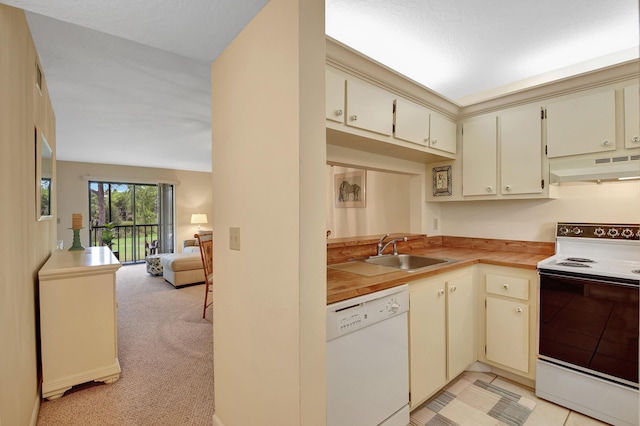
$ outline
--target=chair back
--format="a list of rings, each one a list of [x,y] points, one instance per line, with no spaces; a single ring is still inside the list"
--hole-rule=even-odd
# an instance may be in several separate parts
[[[213,257],[212,236],[212,232],[207,234],[195,234],[194,237],[198,241],[204,272],[205,278],[205,282],[211,282],[212,278],[213,268]]]

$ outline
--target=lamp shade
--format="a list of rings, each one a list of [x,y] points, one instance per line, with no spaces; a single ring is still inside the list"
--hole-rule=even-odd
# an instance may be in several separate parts
[[[204,224],[208,223],[206,214],[198,213],[196,214],[192,214],[191,219],[191,224]]]

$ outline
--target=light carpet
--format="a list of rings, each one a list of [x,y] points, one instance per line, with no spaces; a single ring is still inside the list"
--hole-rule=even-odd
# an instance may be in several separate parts
[[[116,276],[118,339],[118,352],[122,371],[120,379],[113,384],[91,383],[74,387],[61,398],[52,401],[42,400],[37,426],[136,425],[212,425],[214,409],[213,344],[212,310],[208,307],[206,319],[201,319],[205,288],[203,284],[176,289],[162,278],[150,276],[143,265],[122,266]]]
[[[465,373],[435,396],[412,412],[410,425],[415,426],[434,426],[447,425],[456,426],[477,425],[498,426],[496,425],[520,426],[524,424],[535,406],[535,402],[520,395],[491,384],[492,376],[481,374]]]

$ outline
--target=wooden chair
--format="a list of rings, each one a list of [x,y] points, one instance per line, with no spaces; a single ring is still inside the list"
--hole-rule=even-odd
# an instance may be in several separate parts
[[[207,307],[211,305],[214,301],[208,302],[208,296],[211,291],[212,293],[213,275],[213,256],[212,237],[212,233],[205,233],[203,234],[195,234],[194,237],[198,242],[203,266],[205,282],[205,295],[203,313],[203,318],[205,318]]]

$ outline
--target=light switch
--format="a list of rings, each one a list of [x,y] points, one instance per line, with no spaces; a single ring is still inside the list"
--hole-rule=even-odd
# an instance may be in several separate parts
[[[232,250],[240,250],[240,228],[238,227],[230,227],[229,230],[229,248]]]

